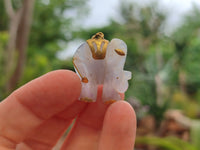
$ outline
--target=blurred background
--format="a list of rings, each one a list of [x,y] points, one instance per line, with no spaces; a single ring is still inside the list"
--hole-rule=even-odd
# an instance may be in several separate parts
[[[96,33],[100,31],[104,33],[106,39],[119,38],[125,41],[128,47],[128,53],[125,66],[125,70],[130,70],[134,76],[129,83],[129,88],[126,94],[126,99],[132,105],[135,110],[137,115],[138,125],[135,150],[199,150],[200,144],[200,1],[196,0],[142,0],[138,1],[134,0],[59,0],[42,0],[38,1],[34,0],[0,0],[0,100],[2,100],[15,89],[35,78],[40,76],[50,71],[58,69],[67,69],[74,70],[72,62],[72,57],[79,45]]]

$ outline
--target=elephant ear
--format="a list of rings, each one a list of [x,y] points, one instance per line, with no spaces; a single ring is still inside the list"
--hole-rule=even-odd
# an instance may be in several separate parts
[[[78,48],[73,57],[73,64],[76,72],[79,76],[83,82],[87,82],[85,81],[88,80],[88,74],[89,76],[88,72],[89,72],[87,65],[88,65],[88,61],[92,61],[92,59],[91,55],[92,55],[89,47],[87,43],[86,42],[84,43]]]
[[[125,43],[125,42],[119,39],[113,39],[109,44],[107,49],[106,60],[106,80],[105,78],[104,82],[112,82],[110,83],[117,92],[123,93],[127,90],[128,86],[128,81],[131,77],[131,72],[123,70],[126,58],[127,52],[127,47]]]
[[[80,96],[80,100],[88,102],[93,102],[96,100],[97,92],[97,88],[98,86],[94,79],[95,72],[96,68],[95,66],[98,66],[93,62],[96,61],[92,58],[92,54],[89,45],[85,42],[78,48],[73,57],[73,64],[76,72],[79,76],[81,80],[82,88]]]
[[[124,41],[123,41],[119,39],[113,39],[108,45],[106,55],[106,65],[112,67],[112,68],[109,68],[108,72],[108,73],[112,73],[109,70],[115,71],[114,72],[114,74],[119,74],[123,69],[125,63],[127,52],[127,47]],[[113,67],[115,69],[112,69]]]

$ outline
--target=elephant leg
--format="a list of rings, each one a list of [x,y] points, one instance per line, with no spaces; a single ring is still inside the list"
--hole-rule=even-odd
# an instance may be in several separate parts
[[[95,102],[97,97],[98,84],[97,86],[97,84],[87,83],[82,83],[82,88],[80,98],[81,101],[90,102]]]
[[[121,100],[121,97],[119,92],[115,89],[113,88],[115,87],[113,87],[111,82],[106,82],[108,83],[104,83],[103,89],[102,100],[105,102],[103,103],[109,104],[114,102],[118,100]]]

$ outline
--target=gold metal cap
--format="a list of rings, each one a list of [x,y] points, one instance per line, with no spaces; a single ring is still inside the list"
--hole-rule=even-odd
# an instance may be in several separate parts
[[[95,59],[104,59],[106,54],[107,47],[109,42],[108,40],[104,39],[104,34],[101,32],[100,32],[96,33],[96,34],[92,36],[92,38],[87,40],[87,42],[89,46],[92,53],[92,57]]]

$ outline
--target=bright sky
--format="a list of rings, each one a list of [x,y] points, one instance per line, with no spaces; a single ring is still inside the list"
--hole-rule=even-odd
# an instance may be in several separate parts
[[[109,23],[110,18],[112,18],[117,19],[118,13],[119,15],[118,9],[120,4],[120,0],[93,0],[88,0],[88,4],[90,8],[90,11],[89,16],[85,17],[81,22],[83,27],[85,28],[96,27],[100,27],[106,25],[110,24]],[[181,16],[182,16],[188,12],[192,8],[193,4],[199,7],[200,7],[200,0],[159,0],[159,3],[160,9],[163,9],[169,12],[169,19],[167,25],[167,26],[171,27],[175,27],[178,26],[181,21]],[[58,54],[58,58],[65,59],[72,56],[76,50],[83,41],[79,40],[77,41],[73,41],[69,43],[67,48],[63,51]],[[121,0],[122,2],[131,1],[136,2],[141,5],[145,5],[151,2],[153,0]]]
[[[84,27],[93,27],[97,26],[97,27],[109,24],[109,22],[110,18],[114,18],[117,19],[118,15],[118,9],[120,4],[120,0],[94,0],[89,0],[90,13],[88,17],[82,21]],[[169,18],[169,24],[173,24],[174,25],[180,22],[181,18],[181,16],[185,14],[191,9],[193,4],[198,5],[200,8],[200,0],[159,0],[159,3],[160,9],[163,9],[169,12],[170,17]],[[140,5],[145,5],[149,3],[154,0],[121,0],[122,2],[131,1],[137,3]]]
[[[89,0],[88,3],[88,4],[90,8],[90,12],[89,16],[85,19],[83,21],[83,25],[86,27],[92,27],[96,26],[100,27],[100,26],[109,24],[109,19],[112,18],[116,18],[117,16],[117,9],[119,6],[119,0]]]

